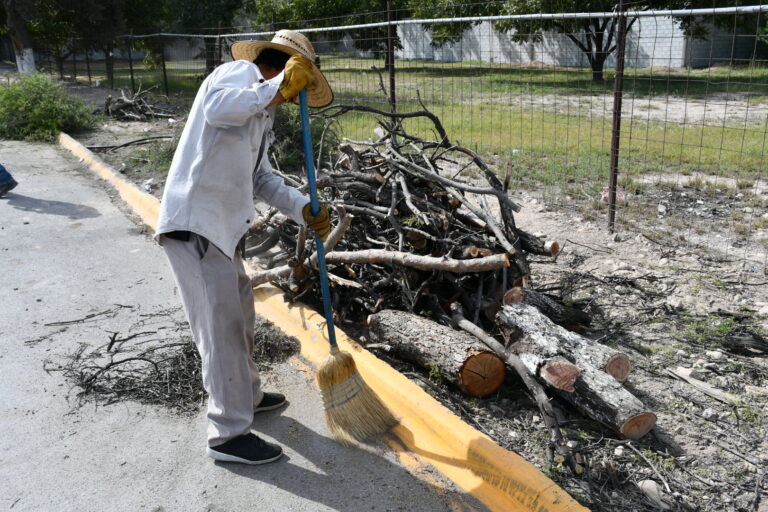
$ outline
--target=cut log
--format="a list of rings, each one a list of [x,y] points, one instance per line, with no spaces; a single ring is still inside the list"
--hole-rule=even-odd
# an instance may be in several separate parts
[[[656,424],[656,415],[646,409],[643,403],[609,375],[588,364],[579,366],[581,373],[580,377],[576,382],[573,393],[557,393],[563,398],[589,417],[596,420],[629,439],[636,440],[647,434]]]
[[[560,303],[546,295],[529,288],[515,287],[507,291],[503,298],[504,304],[509,304],[521,302],[535,307],[546,316],[555,323],[564,327],[570,330],[579,330],[591,324],[591,317],[585,312],[576,308],[570,307]]]
[[[390,345],[392,353],[427,370],[439,372],[440,376],[460,389],[470,395],[480,397],[488,396],[496,391],[504,381],[506,369],[504,361],[496,354],[488,349],[473,336],[461,331],[457,331],[415,314],[394,310],[384,310],[368,317],[369,341]]]
[[[598,344],[555,325],[535,308],[526,304],[516,303],[509,305],[505,305],[497,317],[497,321],[506,331],[511,340],[519,340],[510,348],[516,353],[525,353],[528,358],[560,355],[558,348],[570,349],[569,355],[578,367],[580,374],[571,393],[558,392],[558,394],[588,416],[631,439],[638,439],[648,433],[656,424],[656,415],[646,410],[642,402],[623,387],[616,378],[606,373],[604,353],[599,350],[584,349]]]
[[[533,377],[519,357],[507,350],[502,344],[479,327],[465,318],[461,306],[454,302],[451,306],[452,317],[459,327],[476,337],[492,350],[505,360],[507,364],[515,370],[537,403],[545,423],[550,430],[550,439],[553,456],[555,451],[575,469],[570,448],[565,444],[555,412],[541,384]]]
[[[562,356],[576,364],[581,369],[584,363],[606,372],[619,382],[625,381],[631,371],[631,362],[626,354],[569,331],[555,324],[533,306],[519,302],[504,306],[497,316],[497,322],[506,333],[510,342],[525,341],[524,345],[519,349],[513,350],[519,354],[521,349],[540,358],[550,358]],[[529,290],[525,290],[527,296]]]
[[[544,256],[556,257],[560,251],[560,244],[556,241],[544,241],[535,236],[524,231],[516,227],[515,231],[519,238],[522,249],[529,254],[534,254]]]
[[[580,373],[578,366],[572,362],[558,346],[552,343],[553,340],[536,336],[523,336],[515,343],[509,347],[510,352],[516,354],[532,374],[536,376],[550,386],[571,393],[574,389],[574,384]]]

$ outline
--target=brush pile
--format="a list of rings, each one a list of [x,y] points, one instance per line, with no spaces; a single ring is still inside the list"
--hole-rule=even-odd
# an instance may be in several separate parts
[[[516,225],[514,215],[520,208],[508,194],[509,175],[503,182],[475,151],[451,143],[437,117],[427,110],[405,114],[381,112],[367,107],[335,105],[320,112],[327,120],[352,110],[371,112],[382,117],[379,140],[366,142],[345,140],[333,161],[318,163],[318,187],[338,213],[339,220],[325,244],[336,320],[340,326],[367,328],[365,342],[440,375],[467,394],[483,397],[495,392],[504,380],[507,366],[514,368],[536,400],[552,432],[553,448],[562,449],[562,438],[544,388],[574,404],[581,411],[632,440],[644,436],[654,425],[657,417],[621,385],[631,371],[628,356],[576,333],[590,324],[590,315],[528,288],[530,277],[529,256],[556,257],[560,244],[537,238]],[[250,236],[246,257],[272,252],[266,269],[253,275],[254,286],[270,282],[284,290],[291,299],[317,300],[320,295],[315,262],[306,231],[270,210],[258,221]],[[407,134],[402,121],[415,117],[430,119],[438,140],[427,140]],[[284,176],[293,186],[304,187],[296,178]]]
[[[134,94],[129,95],[122,89],[120,89],[120,97],[115,98],[111,95],[107,96],[103,110],[98,112],[121,121],[145,121],[157,118],[175,118],[178,114],[178,108],[168,104],[159,103],[154,101],[148,96],[153,88],[142,90],[140,85],[139,88]]]

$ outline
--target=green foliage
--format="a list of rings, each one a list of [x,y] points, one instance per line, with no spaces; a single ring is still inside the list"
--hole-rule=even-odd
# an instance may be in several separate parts
[[[276,160],[281,171],[285,173],[302,176],[304,175],[304,164],[303,137],[301,129],[299,110],[295,105],[285,104],[276,109],[274,127],[275,139],[271,146],[270,161],[275,168],[274,160]],[[313,152],[316,163],[322,150],[320,162],[327,162],[333,150],[338,146],[339,138],[335,125],[329,126],[327,130],[321,120],[310,117],[310,130],[313,143]],[[322,149],[320,146],[322,140]]]
[[[61,85],[42,75],[35,74],[20,77],[18,81],[0,87],[0,137],[21,140],[52,140],[60,131],[75,132],[94,126],[95,118],[81,99],[69,96]]]
[[[316,0],[246,0],[246,12],[252,17],[255,30],[272,30],[287,29],[300,30],[309,26],[318,27],[344,26],[386,21],[386,0],[344,0],[329,2],[323,2]],[[384,57],[387,46],[388,28],[384,26],[324,33],[329,40],[340,40],[347,35],[351,38],[356,49],[364,51],[372,51],[376,58]],[[393,0],[393,9],[397,10],[405,6],[406,0]],[[401,48],[399,37],[395,36],[395,47]]]
[[[136,152],[132,159],[135,163],[130,167],[133,172],[141,177],[165,176],[168,173],[181,133],[178,129],[173,139],[159,140],[145,146]]]
[[[442,382],[442,376],[440,370],[438,366],[435,362],[431,361],[428,363],[429,371],[429,379],[434,382]]]
[[[412,17],[425,19],[432,18],[451,18],[496,15],[500,14],[503,3],[466,2],[459,0],[442,0],[435,2],[428,0],[408,0],[408,5],[412,10]],[[438,23],[430,26],[432,38],[432,46],[437,47],[460,40],[464,32],[472,27],[476,22],[458,22],[454,23]]]

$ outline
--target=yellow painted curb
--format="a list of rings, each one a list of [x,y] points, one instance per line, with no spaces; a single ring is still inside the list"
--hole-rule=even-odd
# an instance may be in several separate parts
[[[520,456],[501,447],[488,437],[470,426],[404,376],[350,339],[340,331],[337,336],[340,348],[353,354],[359,371],[366,382],[402,421],[385,439],[407,465],[414,466],[408,451],[424,463],[431,464],[462,488],[473,495],[493,511],[516,512],[589,512],[563,490]],[[320,365],[329,352],[323,316],[301,305],[285,303],[281,290],[264,284],[254,289],[257,311],[287,334],[300,340],[302,355],[314,365]],[[92,171],[115,186],[120,195],[153,231],[157,223],[159,201],[118,175],[113,169],[72,138],[63,133],[58,137],[61,144],[86,162]]]
[[[142,190],[121,176],[111,167],[77,141],[65,133],[61,132],[58,139],[61,146],[69,150],[82,161],[88,165],[89,169],[108,182],[117,190],[120,196],[141,218],[143,222],[154,230],[159,214],[160,203],[158,199]]]

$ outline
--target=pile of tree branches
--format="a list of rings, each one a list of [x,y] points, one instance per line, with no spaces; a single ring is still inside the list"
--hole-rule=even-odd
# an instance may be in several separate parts
[[[120,96],[115,98],[111,95],[106,96],[104,108],[102,112],[107,116],[122,121],[145,121],[157,118],[173,118],[177,116],[178,109],[170,105],[157,102],[149,97],[149,93],[153,88],[142,90],[140,85],[138,89],[134,94],[126,94],[126,90],[120,89]]]
[[[530,274],[527,254],[557,255],[558,243],[547,243],[520,229],[515,225],[514,212],[520,208],[508,195],[507,182],[503,183],[481,157],[469,149],[451,144],[438,118],[426,110],[404,114],[390,114],[359,106],[333,106],[318,113],[330,119],[352,110],[373,112],[387,116],[390,121],[381,123],[386,130],[385,135],[372,142],[347,141],[339,147],[338,158],[323,164],[318,176],[318,186],[339,214],[339,222],[326,246],[335,284],[336,310],[339,321],[358,322],[385,306],[410,311],[427,309],[445,317],[452,301],[461,300],[471,317],[493,313],[493,303],[500,303],[504,292],[514,284],[526,284]],[[303,294],[313,282],[313,260],[308,257],[310,244],[304,231],[270,210],[261,220],[252,236],[260,241],[248,249],[247,256],[260,254],[279,244],[283,251],[277,256],[288,262],[255,275],[254,284],[272,281],[295,296]],[[409,135],[403,127],[403,120],[422,116],[432,120],[440,141],[428,141]],[[284,177],[300,188],[307,187],[290,176]],[[479,170],[482,180],[464,177]]]
[[[390,354],[436,373],[469,395],[483,397],[495,392],[503,382],[506,368],[513,368],[536,401],[551,432],[551,453],[568,451],[545,390],[568,401],[591,418],[634,440],[644,435],[655,425],[656,416],[622,385],[632,369],[627,355],[577,334],[590,324],[589,315],[529,288],[531,256],[555,257],[559,250],[558,242],[542,240],[517,226],[514,215],[520,208],[508,194],[509,175],[502,181],[479,155],[467,148],[451,143],[438,118],[427,110],[403,114],[359,106],[334,105],[317,114],[330,119],[350,111],[370,112],[380,117],[377,141],[344,141],[335,159],[319,163],[318,185],[340,218],[325,244],[336,322],[366,333],[366,342],[389,350]],[[292,300],[316,301],[320,295],[315,255],[306,231],[269,209],[256,225],[246,257],[272,251],[267,268],[253,275],[254,286],[269,282],[283,289]],[[431,120],[437,140],[427,140],[409,134],[404,127],[405,120],[418,117]],[[563,457],[576,469],[580,464],[567,453]],[[306,187],[293,177],[284,176],[297,187]]]

